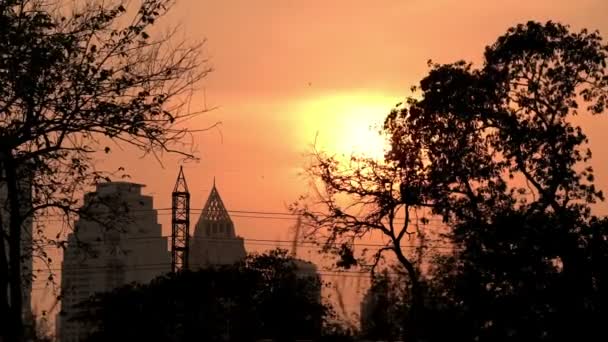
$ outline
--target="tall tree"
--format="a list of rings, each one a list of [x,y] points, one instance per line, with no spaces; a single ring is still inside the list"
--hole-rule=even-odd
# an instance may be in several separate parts
[[[306,197],[295,203],[292,209],[303,217],[302,223],[305,229],[305,237],[320,244],[323,250],[338,257],[336,267],[345,268],[357,266],[374,271],[376,267],[383,259],[386,252],[390,252],[404,268],[407,279],[406,285],[412,295],[407,298],[412,302],[407,306],[408,314],[401,316],[406,319],[404,332],[410,340],[415,337],[423,299],[420,267],[423,249],[418,247],[424,240],[424,235],[420,228],[429,221],[424,217],[417,219],[425,205],[420,200],[419,188],[415,186],[419,181],[417,172],[415,168],[408,169],[395,162],[384,162],[365,157],[352,156],[347,161],[315,150],[314,161],[308,170],[315,183],[314,196]],[[385,244],[375,249],[367,247],[359,250],[355,247],[360,239],[368,237],[373,234],[382,234],[385,238]],[[415,234],[415,240],[410,239]]]
[[[600,288],[601,272],[591,254],[600,259],[606,233],[591,212],[591,204],[603,199],[603,194],[595,187],[588,138],[571,118],[579,114],[602,114],[608,100],[608,49],[597,32],[570,32],[567,26],[551,22],[545,24],[530,22],[510,29],[492,45],[486,48],[484,65],[479,69],[466,62],[432,66],[428,76],[421,81],[419,99],[408,99],[406,107],[396,110],[387,118],[385,127],[391,137],[391,149],[386,157],[405,166],[414,158],[426,161],[422,171],[424,199],[451,229],[451,237],[458,249],[453,263],[442,269],[454,296],[472,327],[467,338],[486,340],[553,340],[566,337],[579,338],[600,326],[590,327],[591,317],[606,314],[604,306],[587,304],[606,288]],[[454,278],[450,275],[449,268],[458,270]]]
[[[0,229],[0,322],[0,336],[7,341],[18,341],[22,333],[21,266],[21,241],[33,238],[22,233],[22,222],[46,215],[66,215],[77,213],[75,195],[91,184],[105,178],[108,174],[94,168],[94,153],[102,151],[110,154],[109,142],[134,146],[146,153],[178,152],[186,156],[192,155],[182,147],[190,131],[179,126],[181,120],[197,113],[184,111],[183,105],[194,84],[207,74],[198,44],[191,45],[174,39],[173,34],[155,35],[151,29],[170,9],[173,0],[142,0],[127,7],[127,1],[81,1],[62,8],[56,1],[38,0],[1,0],[0,5],[0,140],[0,182],[7,188],[8,223]],[[43,244],[58,244],[52,236],[42,236],[37,238]],[[31,203],[23,203],[23,193],[31,194]],[[29,180],[25,188],[22,178]]]
[[[390,244],[376,251],[392,250],[408,272],[410,279],[423,283],[418,270],[410,268],[411,260],[402,257],[401,234],[394,227],[395,209],[405,208],[405,232],[410,224],[409,209],[426,208],[442,219],[458,252],[442,274],[467,274],[472,278],[459,278],[462,289],[469,291],[469,297],[455,299],[467,308],[480,304],[474,311],[471,338],[497,339],[506,336],[518,340],[542,337],[547,326],[542,324],[532,330],[534,313],[548,315],[558,297],[541,297],[556,289],[537,292],[558,277],[576,293],[562,297],[561,324],[552,324],[574,335],[575,329],[567,330],[566,311],[584,313],[603,276],[590,254],[600,255],[605,248],[605,233],[596,222],[604,222],[592,216],[590,205],[604,197],[595,186],[587,137],[571,118],[582,113],[600,114],[604,112],[608,99],[607,47],[597,32],[571,32],[567,26],[552,22],[544,23],[530,22],[510,29],[485,51],[483,65],[478,68],[464,61],[443,65],[430,63],[430,71],[413,90],[417,93],[389,114],[383,127],[391,145],[383,162],[354,160],[355,166],[322,155],[309,170],[319,188],[317,201],[300,208],[317,237],[331,245],[347,239],[351,242],[374,231],[390,237]],[[490,314],[501,312],[496,303],[514,304],[512,294],[520,296],[518,303],[525,303],[522,296],[526,293],[540,300],[513,326],[516,309],[505,307],[504,316],[492,318]],[[424,290],[412,281],[413,312],[420,316]],[[414,331],[409,337],[415,340],[421,335]],[[494,331],[484,336],[484,330]],[[514,329],[525,334],[513,334]]]

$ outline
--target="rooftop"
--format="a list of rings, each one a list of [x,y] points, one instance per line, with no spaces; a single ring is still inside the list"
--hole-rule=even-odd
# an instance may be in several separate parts
[[[226,208],[216,187],[214,179],[213,187],[202,211],[200,219],[210,221],[224,221],[231,222],[231,219]]]

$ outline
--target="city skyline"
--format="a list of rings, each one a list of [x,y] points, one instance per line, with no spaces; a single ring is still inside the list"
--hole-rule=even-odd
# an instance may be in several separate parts
[[[190,101],[193,108],[214,108],[209,112],[189,121],[189,128],[205,128],[221,122],[220,127],[195,135],[192,142],[200,161],[183,163],[177,156],[165,155],[159,161],[154,158],[140,159],[140,152],[129,147],[113,149],[111,154],[98,153],[99,164],[111,171],[123,166],[134,181],[147,184],[145,192],[155,197],[164,236],[170,236],[170,195],[178,165],[182,165],[189,178],[193,209],[202,209],[215,177],[224,199],[234,211],[285,212],[287,205],[309,191],[307,178],[300,173],[309,162],[308,155],[317,137],[321,146],[335,153],[370,152],[370,146],[355,142],[346,147],[331,140],[335,136],[363,136],[373,141],[371,152],[377,156],[378,139],[370,125],[378,125],[393,106],[409,95],[409,89],[427,69],[427,60],[450,62],[463,58],[479,62],[481,49],[508,27],[518,22],[534,19],[542,21],[550,19],[567,23],[577,30],[583,27],[608,33],[608,24],[600,14],[608,11],[606,2],[589,0],[579,2],[575,5],[568,1],[517,2],[514,6],[507,8],[476,0],[457,3],[442,1],[432,4],[391,1],[373,8],[361,1],[330,5],[320,1],[286,5],[279,1],[265,1],[259,6],[243,1],[188,4],[178,1],[173,12],[161,23],[167,28],[179,22],[187,39],[205,40],[205,51],[214,70],[203,82]],[[278,245],[288,248],[295,220],[248,217],[232,216],[251,251],[263,251]],[[590,138],[591,146],[601,146],[608,123],[607,117],[594,117],[593,125],[586,118],[580,119]],[[608,150],[596,148],[592,160],[598,184],[605,189],[608,184]],[[317,16],[317,29],[306,31],[308,17]],[[382,63],[375,62],[373,49],[385,49]],[[364,40],[349,32],[361,32],[360,22],[366,22]],[[39,312],[49,305],[47,300],[35,301]],[[608,203],[597,204],[599,214],[608,212]],[[287,69],[296,73],[288,79],[282,78]],[[337,127],[339,133],[330,132],[328,127]],[[290,45],[290,38],[299,41],[298,45]],[[259,33],[246,35],[241,32],[255,32],[259,26]],[[61,263],[61,256],[55,256],[54,263]],[[449,8],[449,17],[440,8]],[[303,248],[304,257],[310,252]],[[36,288],[45,286],[38,281]],[[292,22],[285,18],[298,18]]]
[[[142,285],[171,272],[171,236],[163,236],[158,221],[159,210],[153,208],[154,198],[142,193],[145,184],[123,181],[99,183],[94,191],[85,194],[83,201],[83,216],[76,221],[74,231],[68,235],[60,272],[56,278],[60,284],[62,300],[56,307],[61,311],[46,313],[54,316],[55,336],[62,342],[79,342],[86,334],[85,324],[71,321],[78,311],[78,305],[97,293],[110,292],[115,289],[135,282]],[[187,269],[194,271],[205,268],[231,265],[245,260],[247,253],[244,247],[244,239],[239,236],[214,182],[203,209],[191,209],[192,223],[189,234],[191,242]],[[295,258],[298,277],[318,277],[317,268],[313,263]],[[321,301],[321,291],[315,300]],[[30,294],[26,293],[24,297],[29,299]]]
[[[608,11],[608,4],[600,0],[585,0],[575,4],[569,1],[518,1],[505,8],[490,2],[476,0],[459,2],[444,0],[431,3],[389,0],[376,7],[362,1],[328,3],[321,1],[286,4],[280,1],[268,0],[254,5],[246,1],[235,0],[226,2],[177,3],[174,10],[162,24],[168,26],[179,23],[188,39],[203,41],[210,65],[214,68],[190,100],[193,109],[206,107],[215,109],[187,122],[191,129],[201,129],[221,121],[219,128],[196,134],[192,143],[201,161],[182,164],[189,176],[193,207],[202,208],[215,176],[225,198],[235,210],[283,212],[286,205],[309,191],[308,180],[302,173],[314,142],[331,153],[370,152],[377,156],[381,141],[372,126],[381,124],[391,108],[410,94],[409,90],[428,69],[427,60],[447,64],[464,58],[479,63],[483,49],[510,26],[529,20],[554,20],[571,25],[574,30],[585,28],[608,33],[608,24],[600,14]],[[170,208],[170,191],[180,159],[166,154],[159,163],[155,158],[140,159],[137,151],[127,147],[122,150],[116,149],[109,155],[99,154],[100,162],[112,171],[123,166],[133,179],[148,184],[147,191],[157,196],[159,207]],[[270,222],[264,233],[248,227],[255,219],[244,219],[238,222],[246,238],[289,240],[281,224]],[[598,115],[592,119],[580,118],[593,146],[602,146],[608,119]],[[597,148],[592,160],[598,185],[608,187],[608,152]],[[600,203],[597,210],[608,213],[608,204]],[[310,30],[308,18],[316,18]],[[374,60],[381,55],[382,63]]]
[[[288,317],[272,311],[278,307],[296,317],[292,300],[311,310],[308,333],[361,338],[383,323],[378,339],[387,339],[386,332],[408,341],[445,339],[434,323],[464,340],[493,341],[498,335],[518,339],[580,337],[564,323],[573,320],[582,334],[592,336],[603,329],[599,318],[608,315],[603,299],[608,291],[608,202],[604,197],[608,184],[608,20],[607,0],[515,0],[508,2],[476,0],[385,0],[373,4],[362,0],[252,1],[92,0],[55,3],[51,0],[18,0],[0,7],[0,112],[0,322],[0,340],[18,341],[54,322],[64,342],[82,340],[84,321],[98,327],[114,324],[117,336],[130,315],[164,322],[146,332],[188,339],[193,336],[254,336],[280,338],[289,331]],[[53,318],[60,308],[71,308],[87,299],[80,324]],[[147,303],[131,311],[123,305],[140,297]],[[145,319],[134,323],[130,339],[146,328]],[[83,332],[91,338],[109,339],[103,330]],[[289,296],[303,285],[313,296]],[[230,318],[203,325],[205,315]],[[209,296],[197,294],[192,281],[207,289]],[[383,312],[385,322],[373,322],[372,312]],[[314,273],[312,284],[293,280]],[[392,310],[382,310],[380,302],[388,300]],[[243,335],[230,333],[233,321]],[[163,314],[177,312],[174,321]],[[188,304],[196,296],[199,307]]]

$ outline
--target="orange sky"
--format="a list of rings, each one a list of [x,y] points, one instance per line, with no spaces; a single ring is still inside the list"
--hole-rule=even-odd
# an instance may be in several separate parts
[[[205,51],[214,70],[203,83],[207,105],[220,107],[190,122],[191,128],[202,128],[221,120],[221,129],[197,135],[195,141],[202,161],[185,165],[186,175],[192,195],[192,208],[202,208],[215,175],[220,193],[230,210],[283,211],[285,205],[306,191],[306,180],[297,175],[307,161],[305,156],[318,132],[320,145],[340,153],[363,150],[369,153],[380,141],[367,128],[382,121],[390,108],[408,94],[409,87],[426,74],[426,61],[450,62],[460,59],[479,61],[484,47],[512,25],[529,20],[556,20],[578,28],[598,29],[608,38],[608,0],[527,0],[523,1],[383,0],[374,1],[346,0],[180,0],[164,24],[180,24],[184,39],[206,40]],[[145,193],[154,195],[156,208],[170,207],[170,195],[178,170],[175,158],[164,158],[162,166],[152,158],[139,159],[139,154],[128,149],[111,155],[99,165],[111,167],[125,166],[135,182],[146,184]],[[586,124],[594,153],[594,165],[599,186],[608,191],[608,150],[603,147],[607,143],[608,119],[595,117],[592,125]],[[235,218],[237,233],[248,239],[289,239],[290,221]],[[170,233],[169,215],[159,217],[166,235]],[[200,91],[194,99],[193,105],[203,105],[204,97]],[[249,250],[268,247],[248,245]]]
[[[415,84],[427,71],[426,61],[449,62],[459,59],[479,60],[485,46],[512,25],[529,20],[556,20],[580,28],[598,29],[608,37],[608,3],[604,0],[558,1],[554,0],[516,1],[502,1],[396,0],[392,1],[314,0],[299,1],[263,0],[182,1],[174,9],[167,23],[180,25],[185,38],[195,40],[207,39],[205,50],[215,71],[204,81],[207,105],[219,108],[192,121],[192,128],[204,127],[217,121],[223,122],[220,130],[196,135],[201,163],[185,165],[193,199],[193,207],[202,207],[214,175],[225,202],[231,209],[280,211],[306,189],[305,179],[298,176],[317,133],[321,145],[338,152],[363,151],[379,146],[379,140],[368,127],[382,121],[392,106],[406,96],[410,85]],[[157,207],[168,207],[170,193],[178,166],[170,159],[166,160],[164,169],[154,160],[125,159],[118,161],[128,168],[134,180],[148,185],[147,191],[154,194]],[[608,120],[595,116],[593,126],[586,127],[590,135],[599,185],[608,189],[608,151],[603,151],[602,133],[608,128]],[[285,238],[284,230],[265,228],[268,222],[237,220],[237,228],[242,235],[253,238]],[[203,101],[202,93],[193,102],[200,105]]]

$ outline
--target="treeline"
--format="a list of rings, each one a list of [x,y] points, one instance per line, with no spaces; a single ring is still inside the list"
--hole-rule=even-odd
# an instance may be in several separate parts
[[[234,265],[209,268],[162,276],[145,285],[131,284],[107,293],[101,293],[78,305],[71,319],[84,325],[89,333],[84,340],[91,341],[255,341],[262,339],[271,339],[276,341],[317,340],[321,339],[323,323],[332,319],[333,313],[330,305],[321,298],[322,281],[308,263],[289,257],[284,250],[275,250],[265,254],[249,255],[244,262]]]

